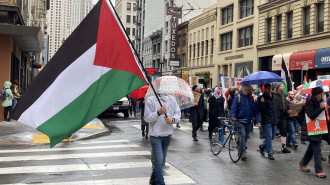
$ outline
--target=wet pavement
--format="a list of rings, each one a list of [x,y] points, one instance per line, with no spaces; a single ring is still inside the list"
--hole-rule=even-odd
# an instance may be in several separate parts
[[[80,184],[133,184],[137,185],[148,184],[148,179],[151,172],[150,153],[150,142],[141,136],[140,121],[137,117],[124,118],[119,114],[100,118],[106,128],[100,131],[83,130],[74,134],[72,141],[59,144],[51,150],[47,144],[31,144],[31,138],[35,131],[28,127],[19,124],[7,125],[0,123],[0,177],[0,184]],[[228,149],[224,148],[218,156],[214,156],[211,152],[207,132],[198,131],[198,142],[193,141],[191,134],[191,124],[185,119],[180,122],[181,128],[175,127],[167,158],[167,164],[171,167],[165,170],[165,179],[167,184],[198,184],[202,185],[245,184],[293,184],[307,184],[328,184],[330,176],[325,179],[321,179],[314,176],[313,159],[309,165],[310,173],[298,171],[298,165],[308,145],[299,144],[298,149],[290,154],[279,154],[280,144],[280,139],[276,138],[273,143],[275,151],[275,160],[273,161],[261,156],[258,150],[258,145],[263,141],[259,139],[259,132],[256,127],[251,134],[247,145],[248,159],[234,164],[230,159]],[[322,152],[324,157],[329,155],[330,146],[323,142]],[[322,163],[325,174],[330,175],[330,165],[327,161]],[[208,130],[206,121],[203,129]]]

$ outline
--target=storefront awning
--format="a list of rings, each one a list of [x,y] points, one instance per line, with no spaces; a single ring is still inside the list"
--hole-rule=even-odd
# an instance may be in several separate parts
[[[29,52],[41,52],[42,48],[42,37],[41,28],[39,27],[34,27],[18,25],[4,24],[0,24],[0,35],[8,35],[12,37],[15,43],[19,46],[22,51]]]
[[[289,59],[292,53],[286,53],[284,54],[277,54],[273,56],[272,61],[272,71],[277,71],[281,70],[282,61],[283,59],[288,67],[289,65]]]
[[[290,57],[290,62],[289,69],[292,70],[302,70],[303,66],[303,65],[308,64],[308,68],[310,69],[314,69],[315,67],[315,54],[317,50],[316,49],[314,50],[310,50],[306,51],[296,52],[292,53]]]
[[[323,48],[325,49],[320,49],[316,51],[315,58],[315,68],[330,68],[330,48]]]

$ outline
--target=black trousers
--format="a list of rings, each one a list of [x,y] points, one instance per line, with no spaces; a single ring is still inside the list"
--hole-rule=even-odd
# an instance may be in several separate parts
[[[322,158],[321,151],[321,143],[317,142],[313,142],[311,141],[307,149],[303,158],[300,163],[301,165],[305,166],[309,165],[308,164],[311,160],[314,155],[314,159],[315,165],[314,164],[315,169],[315,173],[319,173],[323,172],[321,161],[321,156]]]
[[[6,121],[10,121],[11,117],[10,119],[11,115],[10,116],[11,112],[11,106],[7,106],[9,107],[4,107],[4,120]]]

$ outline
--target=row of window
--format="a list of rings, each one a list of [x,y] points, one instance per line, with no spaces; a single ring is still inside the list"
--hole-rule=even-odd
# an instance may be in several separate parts
[[[315,24],[316,29],[316,33],[319,33],[324,31],[324,3],[320,3],[315,7],[317,7],[316,11],[316,22],[315,20],[316,26]],[[303,26],[302,24],[303,35],[310,35],[311,19],[311,12],[310,14],[311,9],[309,5],[308,7],[303,8]],[[286,39],[290,39],[292,38],[293,26],[293,11],[286,13]],[[276,33],[275,37],[276,41],[278,41],[282,40],[282,15],[278,15],[277,17],[276,15]],[[268,18],[266,21],[266,27],[267,33],[266,38],[266,42],[271,42],[272,40],[272,18]]]
[[[131,11],[132,9],[132,3],[128,2],[127,3],[127,11]],[[136,3],[133,3],[133,11],[136,11]]]
[[[210,53],[209,52],[209,40],[204,41],[197,43],[197,48],[196,47],[196,44],[190,45],[189,48],[189,58],[195,58],[196,56],[196,49],[197,49],[197,53],[197,57],[203,57],[204,55],[204,50],[205,52],[205,56],[208,56],[206,55],[211,54],[212,56],[213,52],[214,44],[214,40],[212,37],[211,42],[211,44]]]
[[[249,26],[238,30],[238,48],[243,47],[251,45],[253,45],[253,26]],[[220,37],[220,50],[222,51],[231,50],[232,48],[233,32],[226,32],[228,33],[221,34]]]
[[[131,23],[131,18],[134,25],[136,22],[136,16],[126,15],[126,23]]]
[[[126,27],[126,32],[128,36],[131,36],[131,28],[130,27]],[[132,28],[132,36],[135,36],[135,28]]]
[[[239,15],[240,19],[247,17],[254,14],[254,0],[242,0],[240,1],[239,2]],[[233,4],[221,9],[222,21],[222,25],[224,25],[233,22],[234,14],[233,15],[234,10],[234,6]]]

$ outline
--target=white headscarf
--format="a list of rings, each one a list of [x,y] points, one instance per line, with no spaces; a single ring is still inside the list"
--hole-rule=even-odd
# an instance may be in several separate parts
[[[222,93],[218,94],[218,90],[220,90],[219,86],[218,88],[217,86],[214,90],[213,96],[217,99],[221,97],[221,94]]]

